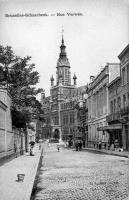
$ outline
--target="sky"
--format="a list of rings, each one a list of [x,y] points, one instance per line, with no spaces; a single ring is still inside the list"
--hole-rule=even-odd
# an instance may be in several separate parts
[[[40,81],[37,86],[44,89],[47,97],[50,93],[50,78],[52,74],[56,80],[56,66],[59,56],[62,32],[62,26],[64,30],[64,39],[66,47],[67,56],[69,60],[71,68],[71,78],[76,73],[78,86],[84,85],[90,82],[90,75],[96,76],[106,64],[108,62],[119,62],[118,56],[120,53],[126,46],[129,42],[129,0],[10,0],[0,0],[0,43],[4,46],[11,46],[15,54],[22,57],[27,56],[32,56],[31,62],[36,64],[35,68],[40,73]],[[81,13],[81,16],[68,16],[68,13]],[[22,15],[30,15],[29,16],[13,17],[10,15]],[[64,14],[64,16],[57,16],[57,13]],[[35,14],[38,16],[33,17],[29,14]],[[7,13],[10,17],[5,17]],[[48,16],[39,16],[42,14]]]

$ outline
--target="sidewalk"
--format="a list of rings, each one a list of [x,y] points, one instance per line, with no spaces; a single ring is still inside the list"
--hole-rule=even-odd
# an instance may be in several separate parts
[[[114,151],[102,149],[90,148],[83,148],[82,151],[84,151],[97,152],[107,154],[117,156],[129,158],[129,152],[127,151],[120,152],[118,151]]]
[[[0,166],[0,199],[3,200],[30,200],[30,198],[34,182],[37,170],[41,156],[42,152],[39,148],[37,144],[36,146],[35,144],[34,151],[35,156],[25,155],[19,157],[12,160],[11,161]],[[19,173],[25,174],[24,181],[22,182],[18,182],[17,179],[17,174],[21,174]]]

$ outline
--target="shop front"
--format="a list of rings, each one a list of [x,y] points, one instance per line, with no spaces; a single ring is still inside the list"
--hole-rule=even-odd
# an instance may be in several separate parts
[[[122,124],[113,124],[111,125],[106,126],[102,127],[100,127],[96,130],[100,131],[107,132],[109,136],[108,139],[109,137],[108,142],[108,149],[113,150],[121,149],[123,147],[122,140]]]

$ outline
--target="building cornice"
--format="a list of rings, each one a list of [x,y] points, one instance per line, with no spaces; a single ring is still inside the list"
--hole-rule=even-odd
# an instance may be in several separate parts
[[[0,107],[4,110],[8,109],[7,108],[7,107],[0,99]]]
[[[124,49],[118,56],[119,59],[121,60],[124,55],[128,52],[129,52],[129,43]]]
[[[116,81],[121,80],[121,79],[120,75],[119,77],[115,78],[112,82],[108,84],[108,87],[110,87],[114,84],[116,83],[114,82],[118,82]]]
[[[96,87],[104,78],[109,76],[108,67],[107,65],[98,75],[91,84],[88,90],[88,93]]]

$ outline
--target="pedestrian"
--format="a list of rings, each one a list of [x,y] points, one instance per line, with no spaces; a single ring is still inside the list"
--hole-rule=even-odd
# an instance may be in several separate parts
[[[17,157],[17,146],[15,142],[14,144],[14,149],[15,157]]]
[[[99,149],[101,149],[101,140],[99,143]]]
[[[60,146],[61,145],[57,144],[57,149],[59,153],[60,150]]]
[[[34,145],[30,145],[30,156],[34,156],[33,151]]]
[[[85,149],[85,141],[83,141],[83,146]]]
[[[68,142],[68,147],[71,148],[71,141]]]
[[[76,151],[78,151],[78,146],[79,148],[78,144],[78,141],[76,141],[75,144]]]
[[[39,143],[39,151],[41,148],[41,143]]]
[[[83,150],[82,149],[82,143],[80,139],[79,144],[79,151]]]
[[[66,148],[68,148],[68,141],[66,141]]]
[[[50,144],[48,139],[47,144],[48,148],[49,147],[49,143]]]

